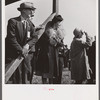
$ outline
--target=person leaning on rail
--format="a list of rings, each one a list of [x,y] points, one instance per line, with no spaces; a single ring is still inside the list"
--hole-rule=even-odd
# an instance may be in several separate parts
[[[13,84],[26,84],[28,79],[30,82],[31,69],[32,71],[31,64],[31,60],[34,55],[35,48],[34,46],[37,41],[38,38],[35,32],[35,28],[34,24],[30,21],[31,17],[33,17],[36,9],[33,4],[34,3],[29,2],[25,2],[19,5],[21,6],[18,8],[17,8],[19,12],[20,10],[21,15],[17,17],[9,19],[7,29],[7,36],[5,40],[5,45],[7,49],[4,51],[6,51],[5,56],[6,60],[6,64],[8,64],[15,59],[20,55],[21,55],[25,58],[24,59],[12,76]],[[29,48],[30,49],[30,53],[29,50]],[[29,52],[29,55],[28,53]]]

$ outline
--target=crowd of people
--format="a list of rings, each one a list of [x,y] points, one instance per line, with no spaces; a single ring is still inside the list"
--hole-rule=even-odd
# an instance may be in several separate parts
[[[31,20],[33,17],[36,9],[31,2],[23,2],[18,9],[19,12],[20,10],[21,15],[15,18],[11,18],[8,22],[7,31],[7,36],[5,40],[5,47],[7,48],[5,51],[5,60],[6,66],[8,65],[20,55],[24,57],[24,59],[16,70],[13,74],[9,80],[12,81],[12,84],[27,84],[27,81],[29,81],[31,85],[32,83],[33,74],[37,75],[42,76],[42,80],[43,84],[61,84],[63,67],[64,68],[68,68],[71,72],[71,80],[75,80],[75,84],[81,84],[86,80],[88,80],[87,83],[95,83],[95,66],[96,68],[95,61],[95,40],[93,43],[92,37],[88,36],[87,32],[83,32],[83,31],[76,28],[75,28],[73,32],[74,36],[70,49],[63,43],[64,37],[63,32],[60,27],[63,20],[62,16],[60,15],[55,15],[53,19],[46,24],[45,29],[42,36],[39,39],[37,32],[40,29],[37,29]],[[85,33],[86,39],[86,41],[82,41],[82,37]]]

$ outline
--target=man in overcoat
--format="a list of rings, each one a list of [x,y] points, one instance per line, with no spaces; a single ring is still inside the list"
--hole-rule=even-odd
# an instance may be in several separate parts
[[[89,73],[91,70],[89,66],[88,58],[87,57],[86,52],[86,48],[89,48],[87,47],[92,46],[92,42],[91,37],[90,38],[86,32],[82,32],[82,31],[76,28],[73,32],[74,36],[74,38],[71,44],[71,49],[70,53],[71,61],[71,78],[76,81],[76,84],[82,84],[82,82],[88,79],[90,79],[90,73]],[[82,40],[83,33],[85,34],[86,38],[86,42]]]
[[[30,18],[34,16],[35,10],[36,9],[33,4],[34,3],[29,2],[25,2],[21,4],[19,8],[17,8],[19,12],[20,10],[21,15],[17,17],[13,18],[12,18],[8,21],[7,32],[7,36],[5,41],[5,45],[6,49],[5,58],[6,64],[9,64],[10,63],[20,55],[22,55],[24,58],[23,62],[21,63],[13,75],[12,80],[13,78],[13,84],[26,84],[27,79],[29,79],[30,82],[31,69],[32,69],[31,65],[31,61],[33,57],[33,52],[34,54],[35,50],[34,46],[37,41],[37,37],[38,38],[35,32],[35,28],[34,24],[30,21]],[[30,48],[30,52],[29,50]]]

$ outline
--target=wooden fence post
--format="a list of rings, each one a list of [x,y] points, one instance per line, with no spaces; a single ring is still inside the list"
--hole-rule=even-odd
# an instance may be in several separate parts
[[[56,13],[57,15],[59,12],[59,0],[53,0],[53,13],[57,12]]]

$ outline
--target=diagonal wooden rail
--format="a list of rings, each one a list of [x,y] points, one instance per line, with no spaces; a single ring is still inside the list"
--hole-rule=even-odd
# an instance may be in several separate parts
[[[7,66],[6,65],[5,76],[5,83],[7,83],[9,79],[15,71],[22,61],[23,61],[24,57],[20,56],[19,56],[14,60]]]
[[[11,62],[7,67],[6,65],[5,74],[5,83],[7,83],[10,78],[15,71],[23,60],[25,58],[19,55],[16,59]],[[37,30],[38,38],[39,39],[43,33],[45,29],[46,24],[53,19],[53,17],[57,14],[55,13],[52,14],[43,22],[44,23],[40,25],[43,27],[45,28],[43,28],[38,31]]]

